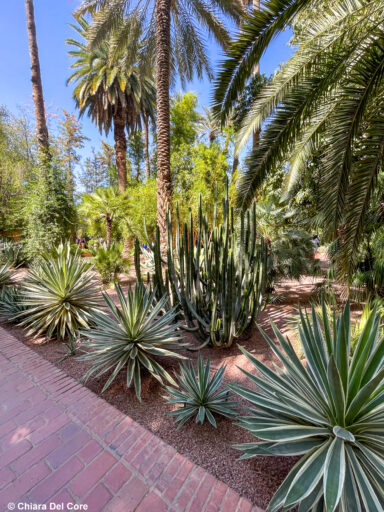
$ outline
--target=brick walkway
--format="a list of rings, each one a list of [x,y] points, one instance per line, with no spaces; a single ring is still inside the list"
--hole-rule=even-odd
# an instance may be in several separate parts
[[[6,511],[16,504],[16,510],[34,510],[31,504],[44,504],[47,510],[53,510],[53,503],[64,505],[56,510],[70,510],[70,503],[88,505],[79,510],[117,512],[161,512],[166,511],[205,512],[262,512],[200,467],[195,465],[157,437],[94,394],[0,328],[0,512]],[[24,503],[32,508],[25,508]]]

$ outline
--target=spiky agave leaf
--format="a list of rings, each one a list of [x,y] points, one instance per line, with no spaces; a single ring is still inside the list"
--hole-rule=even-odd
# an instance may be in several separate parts
[[[166,386],[168,395],[165,397],[168,403],[178,405],[177,409],[170,411],[169,414],[174,417],[176,422],[179,423],[178,429],[194,416],[196,416],[195,422],[204,424],[205,418],[216,428],[215,414],[221,415],[228,418],[233,418],[237,413],[235,408],[236,402],[228,400],[228,388],[222,386],[223,377],[225,372],[225,365],[221,366],[211,377],[210,370],[210,360],[208,359],[205,365],[200,353],[199,352],[197,374],[195,371],[191,360],[187,363],[180,364],[180,373],[176,376],[178,387]]]
[[[341,511],[358,510],[382,511],[384,504],[384,342],[378,337],[380,320],[374,308],[361,333],[352,357],[350,349],[350,311],[348,303],[332,329],[323,301],[322,326],[313,308],[311,321],[300,310],[301,322],[299,331],[306,362],[299,361],[291,344],[272,323],[279,346],[260,330],[274,353],[282,364],[283,369],[272,370],[240,347],[257,372],[257,375],[241,370],[260,391],[236,385],[228,386],[250,403],[252,414],[241,418],[239,423],[261,441],[234,446],[244,452],[242,458],[250,458],[259,455],[302,456],[274,495],[268,507],[268,511],[289,510],[298,506],[300,512],[314,510]]]
[[[0,317],[8,321],[14,321],[18,314],[27,309],[27,307],[23,304],[24,298],[23,292],[20,286],[9,285],[0,289]]]
[[[176,307],[159,316],[168,300],[166,296],[155,303],[155,293],[138,282],[134,289],[129,289],[125,295],[120,285],[116,285],[116,289],[119,307],[115,305],[107,293],[102,294],[108,308],[108,314],[96,312],[93,317],[96,327],[82,333],[90,340],[82,345],[90,351],[80,357],[92,365],[83,378],[87,381],[92,375],[99,377],[113,370],[106,382],[102,391],[107,389],[121,370],[126,369],[126,380],[128,388],[133,382],[138,399],[141,400],[141,367],[145,368],[161,383],[165,380],[176,385],[172,377],[156,360],[153,356],[165,356],[186,359],[176,351],[186,346],[180,343],[181,337],[179,331],[180,324],[173,322],[177,314]]]
[[[24,297],[22,303],[27,309],[19,314],[16,318],[20,321],[20,325],[28,327],[28,332],[37,336],[44,334],[48,340],[54,336],[60,339],[68,337],[76,337],[80,328],[89,328],[91,319],[91,310],[100,308],[101,303],[97,284],[88,262],[82,260],[79,253],[71,254],[71,248],[68,244],[59,248],[57,252],[57,257],[46,257],[40,265],[30,270],[23,286],[23,293]]]
[[[1,265],[0,266],[0,288],[11,285],[13,282],[14,273],[11,268],[11,264],[9,263],[5,263]]]

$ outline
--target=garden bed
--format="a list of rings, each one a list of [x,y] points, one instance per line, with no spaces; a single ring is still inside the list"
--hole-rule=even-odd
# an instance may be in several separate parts
[[[191,422],[178,430],[171,417],[166,414],[170,409],[162,397],[164,391],[155,379],[143,372],[142,393],[142,402],[138,402],[133,389],[127,389],[125,382],[125,375],[123,371],[107,391],[101,394],[101,390],[107,377],[101,379],[93,378],[86,383],[87,387],[149,430],[157,435],[195,463],[200,465],[256,505],[265,508],[272,495],[295,462],[294,458],[263,457],[242,461],[238,461],[239,453],[232,448],[232,444],[255,440],[249,433],[233,424],[230,420],[218,417],[217,430],[207,423],[202,426]],[[269,319],[273,320],[286,334],[291,326],[289,321],[296,312],[297,303],[308,304],[314,280],[309,278],[300,282],[287,282],[280,286],[278,291],[285,299],[277,305],[269,305],[260,317],[259,324],[269,332]],[[62,344],[57,342],[42,343],[41,339],[35,340],[25,335],[25,330],[6,323],[4,327],[11,331],[13,335],[74,378],[80,380],[89,366],[75,357],[71,357],[60,361],[63,354]],[[230,350],[218,350],[206,348],[201,352],[204,358],[210,357],[213,369],[223,364],[227,366],[225,377],[226,382],[240,382],[249,385],[239,368],[251,369],[250,365],[235,344]],[[270,365],[276,361],[271,351],[259,332],[256,329],[248,340],[240,340],[242,345],[260,360]],[[178,363],[168,358],[164,358],[161,363],[171,372],[178,367]],[[184,352],[189,358],[197,359],[197,352]],[[194,338],[190,335],[185,335],[187,342],[194,343]],[[115,291],[109,291],[113,298]]]

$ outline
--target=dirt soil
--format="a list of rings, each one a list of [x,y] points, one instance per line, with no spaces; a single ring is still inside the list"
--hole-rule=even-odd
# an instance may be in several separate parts
[[[201,426],[190,422],[178,430],[171,417],[166,414],[170,408],[162,398],[163,390],[151,376],[143,373],[142,392],[142,403],[138,401],[132,389],[127,389],[125,382],[125,375],[123,371],[108,390],[101,395],[107,401],[177,449],[178,451],[247,498],[254,504],[265,509],[270,499],[285,477],[296,460],[291,457],[259,457],[243,461],[238,461],[239,453],[231,445],[255,440],[248,432],[233,424],[230,420],[217,417],[217,430],[208,423]],[[285,281],[276,290],[282,301],[278,303],[269,305],[259,318],[259,323],[271,336],[270,319],[286,334],[295,339],[291,317],[297,316],[297,304],[306,305],[313,299],[314,284],[320,279],[306,278],[300,281]],[[10,330],[17,338],[77,380],[82,378],[88,366],[76,357],[72,357],[59,361],[63,354],[63,346],[58,342],[52,341],[48,343],[27,337],[22,329],[6,323],[4,327]],[[240,368],[252,371],[252,367],[235,343],[231,349],[221,350],[206,348],[201,352],[204,358],[210,357],[213,368],[218,368],[221,364],[226,364],[225,381],[229,383],[236,382],[249,385]],[[256,328],[248,340],[238,340],[243,346],[260,360],[269,365],[276,361],[269,347]],[[99,379],[93,378],[86,383],[87,387],[99,395],[107,377]],[[164,365],[169,371],[177,368],[173,361],[163,358]],[[197,359],[197,352],[185,352],[188,357]],[[187,342],[195,343],[194,338],[189,334],[185,336]],[[109,292],[114,298],[116,292]]]

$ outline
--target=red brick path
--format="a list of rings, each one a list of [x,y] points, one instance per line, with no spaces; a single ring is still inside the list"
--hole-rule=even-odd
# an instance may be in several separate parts
[[[0,327],[0,512],[10,509],[14,503],[17,510],[33,510],[32,504],[44,504],[47,510],[53,509],[52,503],[63,504],[62,510],[68,510],[71,503],[87,505],[88,512],[106,511],[111,512],[161,512],[166,511],[205,512],[262,512],[227,486],[177,452],[167,444],[28,348]],[[25,509],[23,503],[32,507]]]

